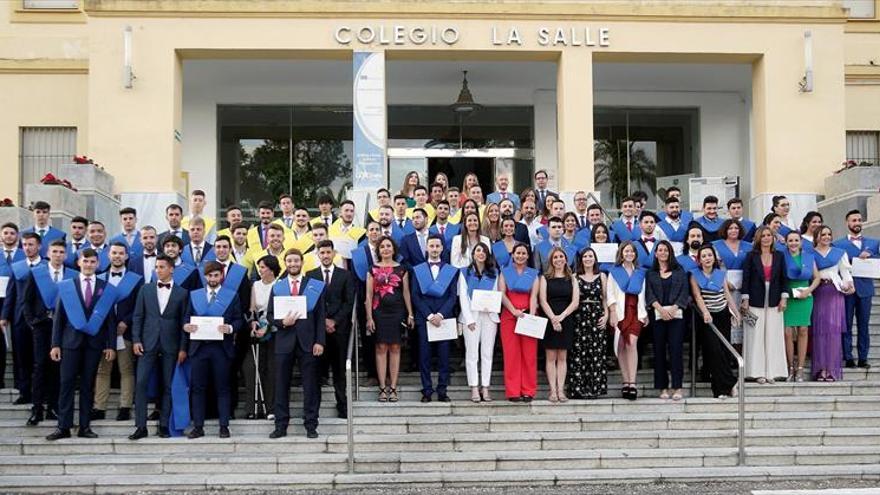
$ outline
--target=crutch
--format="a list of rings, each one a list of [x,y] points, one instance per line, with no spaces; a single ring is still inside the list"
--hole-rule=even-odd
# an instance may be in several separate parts
[[[259,359],[260,355],[259,346],[259,342],[251,344],[252,356],[254,360],[255,370],[254,404],[254,409],[253,413],[256,417],[261,404],[264,415],[268,414],[265,402],[265,398],[262,386],[262,382],[259,367]]]

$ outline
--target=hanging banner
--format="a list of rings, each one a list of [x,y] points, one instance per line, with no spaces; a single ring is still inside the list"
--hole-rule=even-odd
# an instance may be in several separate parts
[[[384,52],[354,52],[353,63],[354,78],[353,89],[353,131],[354,143],[353,190],[373,190],[386,186],[386,128],[385,61]]]

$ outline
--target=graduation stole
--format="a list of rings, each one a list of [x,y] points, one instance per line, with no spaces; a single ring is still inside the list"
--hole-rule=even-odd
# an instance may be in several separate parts
[[[368,251],[369,247],[366,240],[365,242],[352,252],[352,262],[355,274],[361,281],[365,281],[371,264],[369,259],[370,255]]]
[[[313,278],[303,277],[301,281],[300,291],[299,295],[306,296],[307,311],[312,313],[322,293],[325,286],[324,282]],[[285,275],[274,284],[272,290],[273,296],[285,297],[286,296],[294,296],[290,291],[290,287],[289,278]],[[301,287],[303,282],[305,282],[305,287]]]
[[[746,236],[755,229],[755,223],[750,220],[742,217],[739,221],[742,227],[745,236]]]
[[[226,274],[222,286],[237,292],[243,279],[247,273],[247,269],[240,265],[235,263],[231,263],[226,271]]]
[[[500,270],[505,278],[507,288],[513,292],[522,293],[527,293],[531,291],[532,286],[538,275],[537,269],[525,267],[521,274],[517,273],[516,267],[512,264]]]
[[[639,240],[632,243],[635,248],[637,253],[640,267],[649,268],[653,267],[654,257],[654,249],[649,253],[646,248],[640,240]],[[659,241],[654,241],[654,246],[655,250]]]
[[[31,268],[29,264],[27,259],[15,262],[11,265],[12,272],[15,279],[20,282],[24,281],[31,272]],[[38,266],[43,265],[42,260]]]
[[[698,268],[698,266],[696,262],[693,258],[688,252],[680,255],[675,258],[682,267],[685,272],[690,272]]]
[[[692,274],[701,289],[714,292],[723,292],[725,286],[726,276],[726,271],[721,269],[714,269],[708,278],[701,268],[693,271]]]
[[[77,279],[69,279],[57,283],[59,299],[62,303],[68,320],[75,330],[94,336],[98,334],[106,318],[113,309],[117,299],[116,289],[112,284],[106,283],[101,291],[96,291],[93,297],[93,307],[90,318],[86,318],[83,304],[76,290]]]
[[[143,277],[133,272],[127,270],[121,281],[116,285],[117,299],[117,303],[129,297],[137,285],[143,278]]]
[[[642,268],[635,268],[630,275],[623,266],[617,266],[617,265],[610,269],[610,273],[622,291],[626,293],[626,294],[637,295],[642,291],[646,273]]]
[[[748,253],[752,248],[752,244],[745,241],[739,241],[739,247],[737,255],[729,247],[724,240],[717,240],[712,243],[716,251],[723,262],[725,267],[729,270],[737,270],[741,269]]]
[[[54,310],[58,292],[57,285],[50,274],[49,266],[45,264],[41,264],[34,268],[31,272],[44,306],[47,310]],[[78,272],[68,269],[64,272],[64,280],[71,278],[70,274],[78,275]]]
[[[437,278],[433,279],[432,272],[429,263],[425,262],[415,266],[413,270],[422,293],[427,296],[442,297],[452,281],[459,271],[450,264],[442,264],[439,268]]]
[[[821,270],[832,267],[838,264],[841,258],[845,253],[845,251],[836,247],[831,247],[831,248],[827,255],[823,257],[818,251],[813,251],[817,268]]]
[[[634,216],[631,221],[633,226],[631,231],[627,229],[624,219],[618,219],[611,224],[611,229],[615,236],[615,238],[621,242],[624,241],[637,239],[641,235],[637,220]]]
[[[461,276],[465,278],[468,292],[468,297],[471,298],[474,290],[485,290],[489,291],[493,290],[496,279],[495,277],[489,277],[484,275],[479,278],[471,267],[461,268]]]
[[[813,271],[814,258],[812,254],[803,250],[801,251],[800,258],[800,264],[791,254],[786,248],[785,253],[786,274],[789,279],[798,280],[808,280],[812,277]]]
[[[680,226],[678,230],[674,229],[673,226],[664,220],[658,223],[657,225],[666,235],[668,239],[672,242],[684,242],[686,235],[687,231],[687,227],[685,223],[681,220]]]
[[[573,241],[573,245],[579,253],[580,252],[591,245],[591,236],[592,232],[589,227],[584,227],[577,232],[575,236]]]
[[[505,267],[509,265],[511,261],[511,257],[503,240],[499,240],[492,244],[492,253],[495,259],[496,263],[499,267]]]
[[[184,283],[188,278],[195,268],[194,266],[186,263],[182,263],[179,265],[174,267],[172,278],[176,285],[180,285]]]
[[[710,220],[705,217],[706,216],[702,216],[696,220],[699,225],[707,231],[711,233],[717,232],[723,222],[719,216],[714,220]]]
[[[235,291],[221,286],[217,292],[214,302],[209,305],[208,300],[207,289],[199,289],[191,292],[190,297],[192,305],[197,316],[223,317],[228,307],[237,295]]]

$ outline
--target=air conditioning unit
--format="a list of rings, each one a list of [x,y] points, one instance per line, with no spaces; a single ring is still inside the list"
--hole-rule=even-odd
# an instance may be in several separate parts
[[[719,210],[726,209],[726,204],[728,200],[739,196],[740,176],[725,176],[723,177],[697,177],[689,179],[689,207],[691,211],[701,211],[703,200],[706,196],[712,195],[717,197],[719,201]]]

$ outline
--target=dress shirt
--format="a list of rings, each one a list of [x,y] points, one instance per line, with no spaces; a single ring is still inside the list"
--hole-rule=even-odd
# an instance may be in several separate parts
[[[54,282],[57,283],[63,280],[64,270],[64,266],[62,265],[57,268],[49,264],[50,273]]]
[[[417,238],[420,246],[421,251],[423,255],[427,252],[426,247],[428,233],[426,229],[422,231],[416,231]]]
[[[152,280],[152,275],[155,269],[156,261],[156,253],[155,251],[151,253],[144,253],[142,261],[143,265],[144,282],[149,284]],[[148,254],[153,256],[147,256]]]
[[[332,278],[335,266],[332,262],[329,266],[325,266],[322,264],[319,265],[321,269],[322,278],[327,284]]]
[[[164,313],[166,307],[170,298],[173,286],[173,278],[169,278],[167,284],[172,286],[167,288],[163,287],[159,288],[157,283],[157,294],[160,311],[160,313]]]
[[[27,259],[28,265],[32,268],[36,266],[40,263],[41,259],[38,255],[37,257],[32,259],[30,258]]]
[[[433,279],[436,280],[439,274],[440,268],[440,261],[439,259],[437,260],[429,260],[429,265]]]
[[[848,239],[858,248],[861,250],[862,248],[862,238],[864,238],[860,235],[856,236],[850,235],[848,235]]]
[[[114,286],[118,286],[122,279],[125,275],[126,271],[124,267],[118,270],[111,266],[111,267],[107,276],[107,282]],[[113,273],[121,273],[121,276],[113,276]]]

